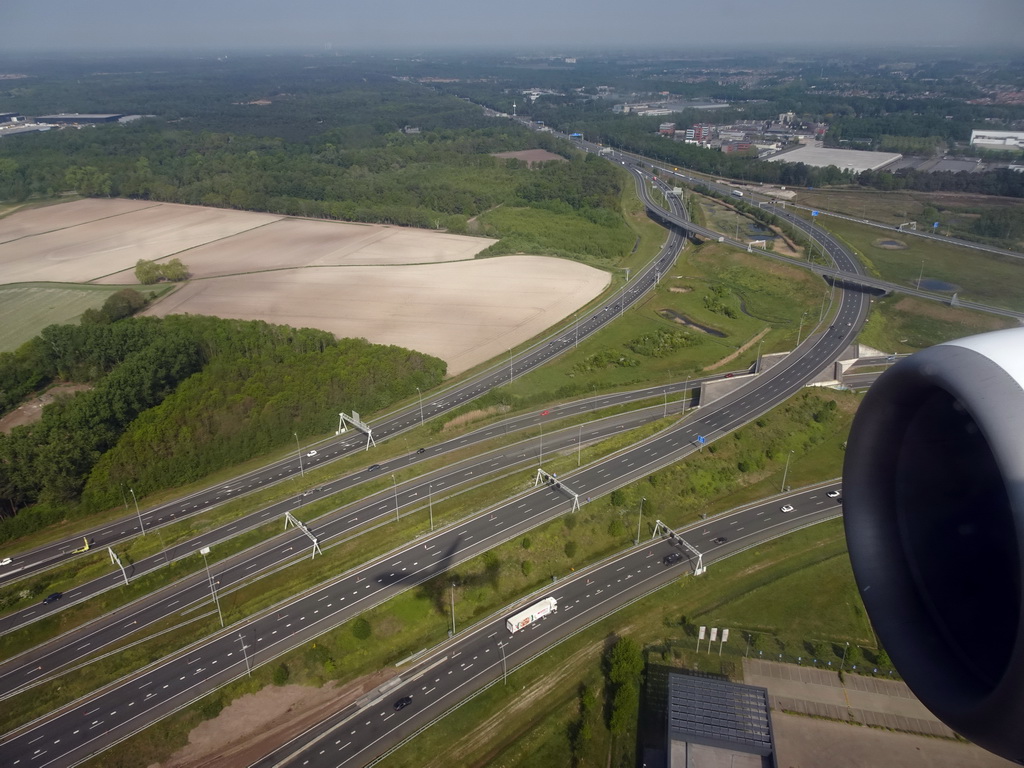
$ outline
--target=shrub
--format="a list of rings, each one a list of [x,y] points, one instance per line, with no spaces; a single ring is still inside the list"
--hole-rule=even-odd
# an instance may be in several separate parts
[[[273,670],[272,677],[272,683],[276,686],[281,686],[285,685],[289,678],[290,672],[287,666],[282,662]]]
[[[363,617],[359,617],[353,622],[352,629],[353,634],[357,639],[362,640],[369,639],[372,634],[372,628],[368,621]]]

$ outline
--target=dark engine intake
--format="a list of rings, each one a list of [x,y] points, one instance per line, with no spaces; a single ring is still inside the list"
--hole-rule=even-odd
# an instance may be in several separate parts
[[[895,667],[922,702],[949,727],[987,750],[1024,765],[1024,579],[1021,572],[1024,546],[1024,332],[1023,328],[970,337],[930,348],[897,363],[872,385],[857,413],[848,442],[843,481],[845,529],[855,577],[872,622]]]

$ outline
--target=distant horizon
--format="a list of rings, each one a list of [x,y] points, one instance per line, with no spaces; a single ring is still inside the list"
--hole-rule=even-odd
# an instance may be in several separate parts
[[[207,47],[191,46],[156,48],[77,49],[65,47],[16,51],[9,49],[0,52],[0,61],[6,66],[13,61],[47,59],[175,59],[180,58],[279,57],[368,58],[383,56],[410,59],[421,57],[470,56],[494,59],[549,59],[574,58],[590,61],[608,60],[618,58],[687,60],[708,58],[735,59],[773,57],[779,60],[826,57],[838,60],[855,57],[869,57],[914,60],[937,53],[973,59],[1014,58],[1024,59],[1020,44],[993,45],[940,43],[911,45],[884,44],[843,47],[807,44],[779,46],[767,43],[736,48],[719,45],[658,46],[650,45],[630,47],[542,46],[535,48],[503,48],[492,45],[418,47],[400,46],[372,46],[321,47],[297,46]]]
[[[617,3],[595,0],[584,7],[523,0],[513,7],[455,0],[426,4],[412,0],[385,0],[381,3],[342,5],[321,0],[295,0],[286,6],[260,0],[181,0],[173,4],[132,3],[127,0],[50,0],[46,3],[11,3],[0,13],[0,49],[7,53],[109,54],[119,52],[251,52],[336,50],[355,53],[405,51],[559,51],[568,55],[605,50],[801,49],[808,45],[830,51],[905,48],[1020,50],[1020,34],[1024,27],[1024,4],[1018,0],[902,0],[860,0],[855,6],[778,0],[769,6],[742,0],[640,0],[625,12]]]

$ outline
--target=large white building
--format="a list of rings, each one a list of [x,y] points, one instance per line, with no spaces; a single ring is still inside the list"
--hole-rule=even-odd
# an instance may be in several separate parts
[[[970,145],[990,149],[1002,149],[1017,150],[1024,149],[1024,132],[980,130],[971,130]]]

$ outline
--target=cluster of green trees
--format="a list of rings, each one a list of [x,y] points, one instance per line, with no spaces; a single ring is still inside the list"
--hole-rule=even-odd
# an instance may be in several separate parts
[[[189,275],[187,266],[178,258],[174,258],[165,263],[159,263],[154,261],[142,259],[137,261],[134,271],[135,277],[141,284],[146,285],[154,284],[162,280],[173,282],[180,282],[186,280]]]
[[[107,298],[102,306],[98,309],[92,308],[86,309],[81,318],[80,323],[87,324],[106,325],[131,316],[146,305],[149,299],[143,294],[131,288],[127,288],[116,292]]]
[[[681,349],[694,346],[701,342],[695,333],[688,331],[672,331],[665,329],[657,329],[656,331],[639,336],[626,343],[627,348],[638,354],[651,357],[663,358],[673,354]]]
[[[446,366],[441,360],[397,347],[371,344],[361,339],[336,340],[328,332],[200,316],[173,316],[165,318],[131,318],[110,324],[54,325],[13,353],[0,355],[0,405],[8,411],[27,394],[57,380],[90,383],[91,389],[47,406],[40,422],[0,435],[0,498],[7,513],[19,512],[0,526],[0,538],[10,538],[69,516],[83,515],[121,503],[123,488],[134,488],[138,495],[196,480],[217,469],[257,456],[293,440],[293,433],[316,434],[331,430],[335,413],[342,408],[371,413],[442,381]]]

